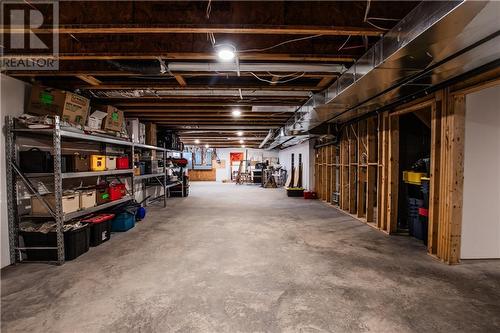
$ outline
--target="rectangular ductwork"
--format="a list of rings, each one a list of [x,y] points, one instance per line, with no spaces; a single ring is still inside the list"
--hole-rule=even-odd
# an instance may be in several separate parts
[[[465,73],[496,61],[500,58],[499,16],[500,2],[494,1],[425,1],[420,4],[383,37],[330,87],[312,97],[301,107],[296,112],[284,128],[285,135],[294,135],[303,134],[327,121],[341,123],[373,111],[384,106],[420,92]]]

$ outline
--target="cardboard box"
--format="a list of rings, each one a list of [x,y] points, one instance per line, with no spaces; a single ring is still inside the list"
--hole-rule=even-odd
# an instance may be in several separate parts
[[[139,143],[144,144],[145,140],[146,128],[144,124],[140,123],[138,118],[128,118],[127,117],[126,122],[127,131],[129,135],[134,143]]]
[[[123,127],[124,121],[124,115],[123,111],[118,110],[116,107],[108,105],[109,106],[103,106],[99,107],[99,110],[107,113],[107,115],[104,121],[103,127],[101,127],[105,130],[113,131],[117,132],[121,132]]]
[[[31,90],[31,94],[28,109],[29,114],[45,116],[46,115],[55,115],[59,116],[66,121],[84,126],[86,124],[90,101],[89,99],[76,94],[60,90],[34,85]]]
[[[156,146],[157,144],[157,131],[156,124],[154,123],[147,123],[146,126],[146,144]]]
[[[104,120],[107,115],[107,113],[106,112],[98,111],[94,111],[89,117],[87,122],[87,126],[92,129],[94,130],[98,130],[102,129],[102,125]]]

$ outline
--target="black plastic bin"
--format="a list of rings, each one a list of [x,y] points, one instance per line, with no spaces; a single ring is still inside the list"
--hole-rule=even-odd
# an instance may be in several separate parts
[[[64,235],[65,260],[72,260],[85,253],[89,250],[90,230],[88,224],[83,227],[78,229],[65,232]],[[43,233],[39,232],[21,232],[26,247],[57,247],[57,236],[56,232]],[[46,250],[26,250],[27,260],[30,261],[57,261],[57,249],[48,249]]]
[[[111,236],[111,233],[112,219],[99,223],[91,223],[89,227],[90,229],[90,246],[93,247],[97,246],[109,240]]]
[[[287,189],[287,196],[290,197],[303,197],[304,189]]]

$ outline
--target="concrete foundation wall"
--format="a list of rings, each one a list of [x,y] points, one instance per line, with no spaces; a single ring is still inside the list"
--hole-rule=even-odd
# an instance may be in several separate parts
[[[310,141],[294,146],[279,151],[279,157],[280,163],[283,167],[289,174],[291,171],[291,155],[294,154],[294,165],[297,166],[298,162],[299,154],[302,154],[303,172],[302,176],[303,182],[302,186],[307,190],[313,190],[314,184],[314,141],[310,139]]]

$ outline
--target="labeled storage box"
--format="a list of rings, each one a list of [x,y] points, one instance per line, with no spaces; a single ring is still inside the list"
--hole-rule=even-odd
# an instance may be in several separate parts
[[[63,194],[62,199],[62,209],[64,214],[65,214],[77,211],[80,209],[80,196],[79,192],[74,192],[70,194]],[[42,215],[49,214],[45,207],[42,203],[36,196],[31,196],[31,210],[33,215]],[[55,209],[55,198],[53,194],[47,194],[43,196],[45,200],[54,211]]]
[[[121,132],[124,124],[124,113],[113,106],[107,105],[108,106],[103,106],[99,107],[99,110],[107,113],[107,115],[104,120],[103,123],[103,129],[111,131],[120,132]]]
[[[116,157],[114,156],[106,156],[106,166],[107,170],[115,170],[116,168]]]
[[[23,172],[30,173],[48,173],[53,172],[53,158],[49,151],[42,151],[37,148],[33,148],[27,151],[23,151],[19,152],[20,162],[20,168]]]
[[[31,95],[28,107],[28,113],[31,114],[44,116],[49,115],[57,115],[61,117],[61,119],[76,124],[85,125],[90,104],[90,100],[82,96],[72,93],[55,89],[34,85],[31,90]]]
[[[103,155],[92,155],[90,156],[90,160],[91,170],[94,171],[102,171],[106,170],[106,157]]]
[[[80,222],[89,223],[90,233],[90,243],[89,241],[91,247],[97,246],[110,239],[111,233],[111,229],[112,221],[115,215],[113,214],[101,214],[85,219]]]
[[[117,157],[116,160],[116,169],[129,169],[129,161],[128,157],[124,156],[125,157]]]
[[[65,260],[72,260],[89,250],[90,230],[89,225],[83,225],[81,228],[64,232],[64,240]],[[23,231],[19,233],[23,238],[26,247],[57,247],[57,236],[56,232],[43,233],[39,232],[25,232]],[[57,261],[57,249],[48,249],[46,250],[26,250],[27,260],[32,261]]]
[[[97,205],[103,204],[109,202],[110,200],[108,190],[108,188],[97,188],[96,191],[96,201]]]
[[[80,190],[78,191],[80,195],[80,209],[84,209],[89,208],[96,206],[96,190],[94,189],[91,189],[87,190]]]
[[[121,232],[126,231],[134,227],[135,225],[135,214],[133,214],[129,212],[123,212],[121,213],[116,215],[112,222],[112,231],[115,232]]]

